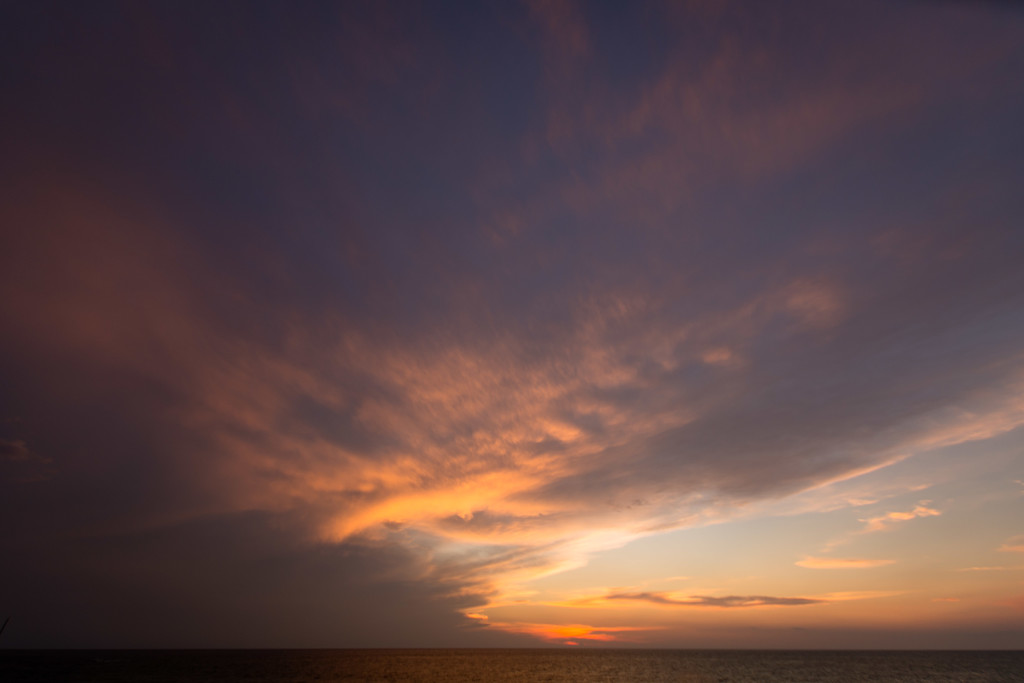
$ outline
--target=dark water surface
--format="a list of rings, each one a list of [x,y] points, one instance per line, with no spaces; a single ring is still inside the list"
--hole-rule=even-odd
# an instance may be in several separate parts
[[[806,682],[1024,682],[1024,651],[977,652],[801,651],[587,650],[435,650],[156,650],[0,651],[0,682],[42,681],[81,682],[128,682],[203,681],[215,682],[438,681],[449,682],[482,681],[583,681],[606,682],[635,681],[678,681],[699,683]]]

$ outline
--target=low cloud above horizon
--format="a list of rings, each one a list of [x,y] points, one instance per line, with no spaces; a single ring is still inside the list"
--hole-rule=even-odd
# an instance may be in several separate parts
[[[743,608],[769,606],[791,606],[817,604],[823,601],[817,599],[797,597],[747,596],[699,596],[693,595],[683,596],[654,592],[641,592],[639,593],[612,593],[597,599],[604,601],[613,601],[617,600],[646,602],[658,605],[677,607]]]
[[[993,3],[645,3],[623,7],[539,1],[508,5],[413,3],[179,6],[106,2],[87,8],[45,2],[5,7],[0,53],[20,70],[5,75],[3,219],[0,240],[0,513],[12,523],[0,535],[8,560],[0,568],[12,646],[310,647],[607,644],[689,647],[976,647],[985,633],[998,648],[1024,633],[1020,577],[987,571],[1021,548],[1024,412],[1023,82],[1024,13]]]

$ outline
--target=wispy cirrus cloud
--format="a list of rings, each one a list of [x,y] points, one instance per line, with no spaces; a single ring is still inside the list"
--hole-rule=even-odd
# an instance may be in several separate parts
[[[578,597],[559,602],[547,602],[543,604],[574,608],[601,608],[617,603],[629,604],[636,603],[669,608],[691,608],[736,609],[770,607],[791,607],[883,598],[900,595],[902,591],[851,591],[802,596],[728,595],[721,596],[693,595],[678,591],[631,591],[613,590],[603,593]]]
[[[903,594],[905,591],[891,590],[866,590],[864,591],[843,591],[827,593],[815,596],[818,599],[829,602],[843,602],[850,601],[871,600],[895,597]]]
[[[906,511],[897,511],[887,512],[878,516],[859,520],[866,524],[861,533],[869,533],[887,530],[897,523],[912,520],[917,518],[938,516],[942,514],[939,510],[929,507],[930,501],[919,502],[913,509]]]
[[[1011,571],[1016,571],[1024,569],[1024,565],[1018,566],[976,566],[961,568],[956,571],[960,572],[988,572]]]
[[[807,557],[795,563],[796,566],[814,569],[853,569],[874,568],[894,564],[896,560],[882,559],[833,558],[829,557]]]
[[[674,593],[652,592],[638,592],[636,593],[612,593],[597,599],[603,601],[619,601],[644,602],[656,605],[678,607],[744,608],[774,606],[795,606],[817,604],[824,601],[818,599],[798,597],[750,596],[702,596],[698,595],[684,596]]]
[[[1024,552],[1024,535],[1019,535],[1010,538],[1003,542],[998,549],[999,551],[1006,552]]]

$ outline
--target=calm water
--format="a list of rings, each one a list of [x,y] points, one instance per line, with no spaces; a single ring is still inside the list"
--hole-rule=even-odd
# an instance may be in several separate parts
[[[137,651],[0,651],[0,681],[7,683],[40,681],[121,682],[207,681],[214,682],[441,681],[450,683],[467,681],[598,682],[684,681],[697,683],[808,682],[1024,682],[1024,652],[889,652],[601,650],[265,650]]]

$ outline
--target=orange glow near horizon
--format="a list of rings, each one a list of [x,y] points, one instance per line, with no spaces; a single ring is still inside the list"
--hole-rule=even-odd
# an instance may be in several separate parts
[[[562,642],[562,644],[577,644],[570,641],[589,641],[601,643],[610,643],[623,640],[623,635],[651,629],[643,627],[600,627],[578,624],[548,624],[526,623],[494,623],[493,627],[512,633],[521,633],[530,635],[549,642]]]

